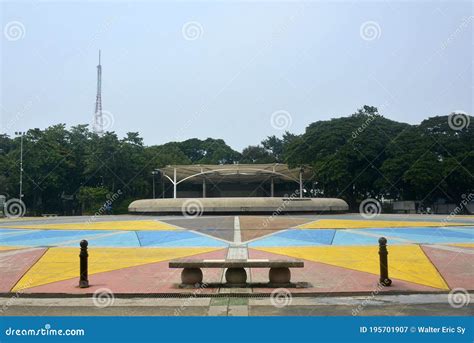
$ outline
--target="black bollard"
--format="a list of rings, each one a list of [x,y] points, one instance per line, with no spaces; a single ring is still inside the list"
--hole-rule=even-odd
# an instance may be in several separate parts
[[[88,276],[88,253],[87,249],[88,245],[88,241],[83,239],[80,243],[81,250],[79,255],[80,259],[80,274],[79,287],[81,288],[85,288],[89,287]]]
[[[384,236],[378,239],[379,245],[379,249],[380,271],[380,278],[379,283],[383,286],[390,286],[392,283],[391,279],[389,279],[388,272],[388,256],[387,245],[387,240]]]

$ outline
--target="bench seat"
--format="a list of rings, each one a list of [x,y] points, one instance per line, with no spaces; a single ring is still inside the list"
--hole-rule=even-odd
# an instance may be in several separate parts
[[[222,259],[218,260],[181,260],[173,261],[169,262],[169,268],[289,268],[293,267],[300,268],[304,267],[304,262],[297,260],[275,260],[259,259],[237,260],[226,260]]]
[[[187,259],[169,261],[169,268],[184,268],[181,274],[182,284],[194,284],[201,283],[203,275],[200,268],[227,268],[225,275],[228,283],[233,285],[240,284],[245,284],[247,277],[245,268],[270,268],[269,275],[270,283],[281,284],[285,284],[290,282],[291,274],[289,268],[304,268],[304,262],[299,260],[279,260],[257,259],[207,259],[203,260]]]

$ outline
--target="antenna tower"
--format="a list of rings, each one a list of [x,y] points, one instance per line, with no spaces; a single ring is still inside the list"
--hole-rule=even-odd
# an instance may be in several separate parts
[[[94,132],[101,136],[103,135],[104,126],[103,119],[102,111],[101,88],[102,71],[101,60],[101,52],[99,49],[99,63],[97,66],[97,91],[95,108],[94,121]]]

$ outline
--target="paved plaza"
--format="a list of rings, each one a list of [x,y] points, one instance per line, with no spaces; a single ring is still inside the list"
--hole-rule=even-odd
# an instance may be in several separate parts
[[[293,287],[287,288],[297,300],[299,296],[334,295],[393,294],[448,292],[457,288],[474,290],[474,216],[457,216],[453,218],[431,215],[380,215],[370,220],[355,215],[208,216],[195,217],[169,216],[115,216],[0,219],[0,293],[45,294],[52,296],[67,294],[93,294],[96,290],[107,289],[116,295],[165,294],[169,295],[220,296],[224,294],[257,295],[271,294],[274,289],[264,284],[268,281],[268,269],[251,269],[247,271],[249,287],[243,288],[226,288],[223,269],[204,269],[204,284],[194,289],[180,287],[180,269],[168,269],[168,261],[179,258],[218,259],[241,257],[253,259],[302,259],[306,267],[292,270]],[[378,287],[379,271],[378,240],[382,235],[388,239],[389,275],[393,282],[390,287]],[[78,288],[79,266],[79,242],[84,239],[89,241],[89,288]]]

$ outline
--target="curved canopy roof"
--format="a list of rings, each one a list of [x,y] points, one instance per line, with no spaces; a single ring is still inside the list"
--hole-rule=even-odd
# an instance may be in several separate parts
[[[159,169],[166,177],[172,180],[174,175],[174,170],[176,170],[176,179],[177,183],[184,182],[199,182],[204,178],[211,180],[218,180],[221,182],[236,182],[240,181],[247,182],[257,182],[266,180],[273,176],[276,180],[291,181],[299,182],[300,171],[301,169],[303,179],[310,179],[313,175],[311,169],[306,166],[299,168],[290,168],[285,164],[273,163],[275,164],[237,164],[215,165],[170,165]]]

